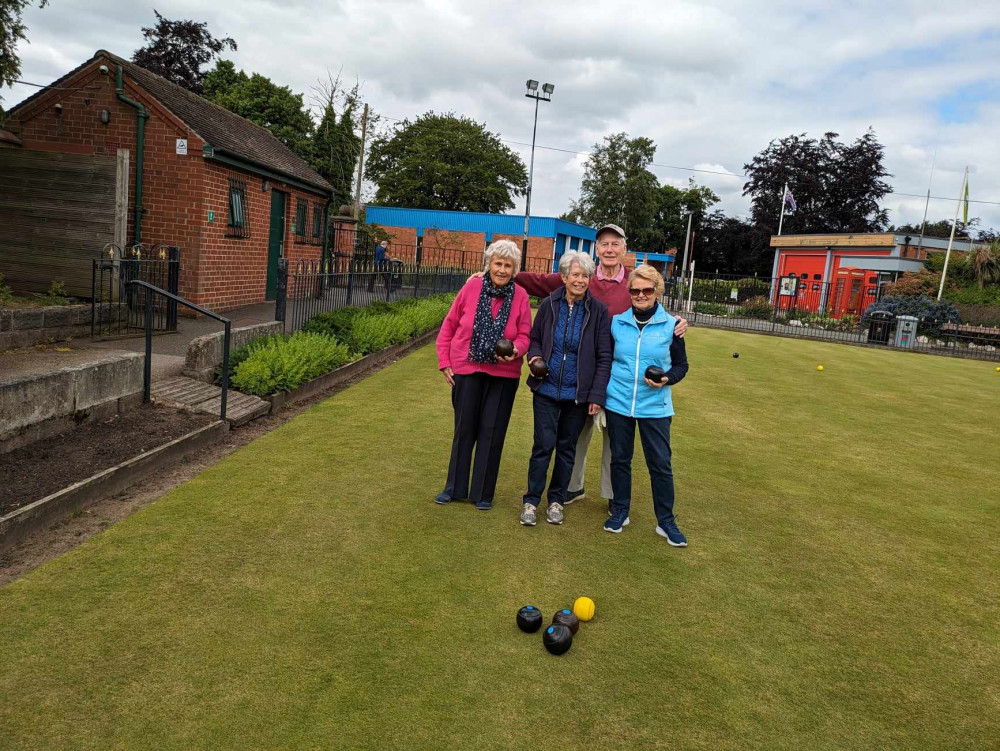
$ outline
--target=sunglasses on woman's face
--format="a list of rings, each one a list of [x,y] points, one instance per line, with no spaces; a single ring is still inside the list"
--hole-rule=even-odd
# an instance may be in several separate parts
[[[655,291],[655,287],[645,287],[641,288],[630,288],[629,293],[632,297],[636,297],[643,296],[649,297],[653,295]]]

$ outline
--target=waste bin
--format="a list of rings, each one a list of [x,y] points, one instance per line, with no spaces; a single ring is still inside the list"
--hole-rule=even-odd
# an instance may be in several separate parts
[[[872,343],[888,345],[892,326],[893,314],[886,311],[876,311],[871,314],[868,335],[868,342]]]
[[[894,343],[894,347],[912,348],[916,337],[917,325],[919,320],[916,316],[901,315],[896,318],[896,327]]]

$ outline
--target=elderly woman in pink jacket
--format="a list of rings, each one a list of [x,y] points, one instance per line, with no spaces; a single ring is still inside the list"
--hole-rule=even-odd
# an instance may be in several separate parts
[[[492,507],[502,451],[532,325],[528,294],[512,282],[520,268],[521,252],[517,245],[510,240],[498,240],[485,250],[485,272],[482,278],[471,278],[459,292],[442,326],[437,341],[439,368],[450,386],[455,419],[453,443],[445,489],[434,499],[437,504],[446,504],[454,500],[470,500],[478,510],[488,510]],[[496,343],[503,338],[510,340],[515,348],[512,355],[501,357],[495,353]]]

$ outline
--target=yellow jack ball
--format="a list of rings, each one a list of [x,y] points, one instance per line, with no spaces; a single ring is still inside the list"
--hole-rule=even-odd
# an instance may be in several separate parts
[[[595,616],[595,604],[591,598],[583,596],[576,599],[573,606],[573,613],[582,621],[589,621]]]
[[[817,367],[817,371],[822,371],[824,370],[824,366],[822,365],[818,365]]]
[[[996,371],[999,372],[1000,372],[1000,366],[998,366],[997,368],[996,366]]]

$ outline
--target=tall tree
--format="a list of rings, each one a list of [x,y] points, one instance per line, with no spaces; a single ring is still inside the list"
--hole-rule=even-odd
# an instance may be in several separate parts
[[[647,249],[651,251],[683,245],[687,226],[687,214],[694,214],[699,218],[704,215],[711,206],[719,202],[719,198],[708,186],[699,186],[690,178],[687,188],[683,189],[668,185],[662,185],[658,191],[658,200],[650,240],[653,246]],[[693,229],[698,230],[698,223],[693,223]]]
[[[205,74],[201,69],[225,49],[237,50],[237,43],[231,38],[216,39],[207,29],[207,23],[190,20],[173,21],[164,17],[154,9],[157,22],[154,27],[143,27],[142,32],[147,44],[135,51],[131,61],[195,93],[202,93]]]
[[[251,75],[236,69],[232,61],[218,60],[214,69],[205,76],[204,91],[206,98],[247,119],[270,130],[274,136],[305,160],[312,161],[315,124],[304,104],[302,94],[294,94],[289,87],[279,86],[263,75],[255,73]]]
[[[776,232],[781,208],[783,186],[787,183],[797,203],[797,210],[785,217],[783,232],[792,233],[817,232],[870,232],[883,230],[888,224],[888,212],[878,204],[892,190],[884,178],[891,176],[883,166],[884,147],[879,143],[873,130],[869,130],[851,144],[840,143],[838,133],[828,132],[818,141],[803,134],[772,141],[744,167],[748,177],[742,194],[752,197],[751,215],[755,224]]]
[[[528,179],[527,170],[518,155],[502,143],[498,136],[473,120],[450,113],[442,114],[428,112],[413,121],[403,120],[396,132],[373,138],[365,169],[365,177],[378,185],[375,199],[378,203],[416,208],[489,212],[501,212],[514,207],[514,197],[525,194]]]
[[[334,186],[334,207],[351,204],[353,197],[352,185],[361,148],[360,138],[355,132],[360,87],[357,83],[349,90],[344,90],[338,77],[328,76],[327,81],[320,83],[317,90],[322,102],[322,117],[314,135],[312,167]]]
[[[30,0],[0,0],[0,86],[11,86],[17,79],[21,72],[21,63],[17,51],[18,42],[26,39],[27,28],[23,22],[23,11],[31,4]],[[41,0],[40,7],[47,6],[47,0]],[[0,119],[3,115],[4,109],[0,106]],[[2,97],[0,97],[0,105],[2,104]]]
[[[629,247],[638,250],[645,250],[658,244],[654,226],[660,204],[659,183],[655,175],[648,169],[657,148],[652,140],[644,137],[630,138],[626,132],[606,136],[603,142],[595,145],[588,159],[582,181],[580,198],[569,211],[581,221],[593,225],[616,223],[624,229],[629,238]]]
[[[772,270],[773,250],[769,247],[771,231],[747,220],[726,215],[719,209],[702,217],[694,236],[694,243],[692,257],[696,259],[698,271],[750,276],[756,274],[769,277]]]

